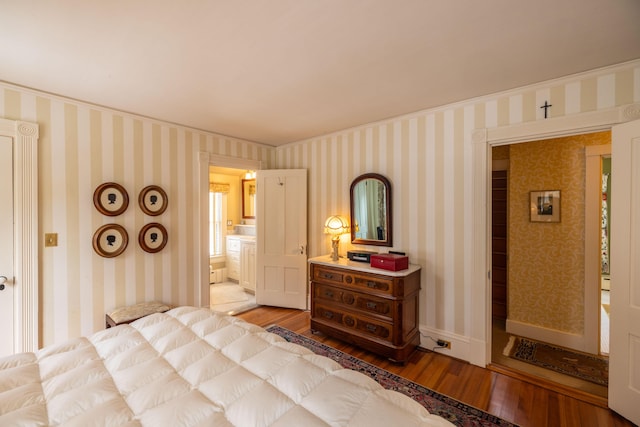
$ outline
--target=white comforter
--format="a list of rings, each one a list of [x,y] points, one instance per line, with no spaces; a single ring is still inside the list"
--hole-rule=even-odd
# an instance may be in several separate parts
[[[133,323],[104,330],[93,335],[46,347],[35,353],[18,354],[0,359],[0,426],[211,426],[383,426],[452,425],[443,419],[430,414],[418,403],[396,392],[386,390],[367,376],[341,367],[333,361],[237,318],[218,315],[204,309],[180,307],[163,314],[154,314]]]

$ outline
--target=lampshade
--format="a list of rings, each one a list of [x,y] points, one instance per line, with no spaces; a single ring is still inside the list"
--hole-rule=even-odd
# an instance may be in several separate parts
[[[326,221],[324,230],[325,234],[331,234],[335,236],[338,236],[349,232],[349,227],[348,223],[346,219],[338,215],[334,215],[329,217]]]

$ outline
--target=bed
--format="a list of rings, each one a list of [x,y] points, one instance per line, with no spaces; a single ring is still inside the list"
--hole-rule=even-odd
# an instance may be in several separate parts
[[[449,422],[426,411],[420,404],[397,392],[386,390],[368,376],[343,368],[335,362],[240,319],[193,307],[178,307],[167,312],[150,315],[132,323],[115,327],[57,345],[48,346],[34,353],[24,353],[0,358],[0,425],[21,426],[276,426],[452,426]]]

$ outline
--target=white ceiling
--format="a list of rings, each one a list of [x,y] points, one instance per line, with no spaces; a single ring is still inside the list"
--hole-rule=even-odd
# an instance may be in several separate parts
[[[60,0],[56,1],[0,0],[0,80],[174,123],[272,145],[278,145],[437,106],[640,58],[640,2],[636,0],[235,0]]]

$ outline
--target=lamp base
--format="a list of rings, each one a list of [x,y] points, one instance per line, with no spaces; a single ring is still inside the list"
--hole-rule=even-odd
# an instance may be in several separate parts
[[[332,255],[331,254],[332,258],[333,261],[337,261],[339,258],[338,250],[339,248],[339,237],[337,238],[332,238],[332,250],[333,248]]]

